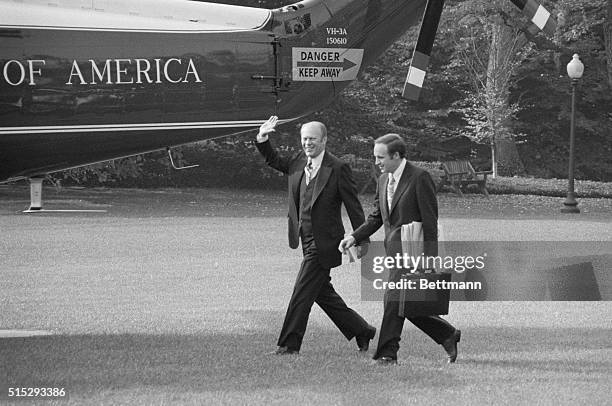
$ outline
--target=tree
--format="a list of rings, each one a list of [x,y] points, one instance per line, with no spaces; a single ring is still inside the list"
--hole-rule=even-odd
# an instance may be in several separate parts
[[[576,116],[576,177],[597,180],[610,180],[612,175],[612,146],[611,115],[612,97],[608,81],[604,40],[604,24],[608,0],[559,0],[550,11],[557,17],[558,25],[553,44],[545,44],[532,53],[517,71],[518,82],[513,92],[513,100],[519,100],[522,108],[517,115],[517,133],[525,133],[518,148],[530,174],[545,177],[567,177],[568,144],[570,123],[570,82],[565,68],[574,53],[578,53],[585,65],[584,77],[579,81]]]
[[[514,11],[507,8],[506,3],[499,0],[491,1],[473,0],[457,4],[455,12],[460,15],[458,30],[460,34],[455,44],[460,61],[472,84],[471,92],[459,105],[464,104],[460,110],[469,118],[466,135],[478,142],[489,142],[491,149],[493,176],[498,174],[511,175],[523,173],[524,167],[516,147],[513,121],[519,105],[510,103],[510,90],[515,81],[515,71],[531,50],[527,40],[518,27],[516,21],[521,21]]]

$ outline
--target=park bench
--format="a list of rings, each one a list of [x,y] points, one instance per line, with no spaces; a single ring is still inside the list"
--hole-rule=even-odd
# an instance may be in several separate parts
[[[441,166],[444,171],[438,190],[445,185],[449,185],[451,189],[461,196],[463,195],[462,188],[469,185],[474,184],[478,186],[480,190],[485,196],[489,196],[486,186],[487,175],[491,174],[493,171],[475,171],[469,160],[459,160],[453,161],[443,162]]]

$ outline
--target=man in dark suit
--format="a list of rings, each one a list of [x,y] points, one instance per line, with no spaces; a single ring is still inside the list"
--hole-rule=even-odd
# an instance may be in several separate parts
[[[280,156],[268,140],[268,135],[274,131],[278,119],[274,116],[260,127],[256,145],[268,165],[288,175],[289,197],[288,231],[290,248],[298,248],[300,238],[304,257],[294,287],[278,342],[278,348],[274,354],[297,354],[301,346],[312,305],[316,302],[349,341],[355,336],[359,351],[367,351],[370,340],[374,337],[376,329],[368,324],[361,316],[347,306],[331,284],[330,269],[341,264],[341,255],[337,248],[344,234],[340,205],[344,204],[354,230],[364,222],[363,209],[357,197],[356,188],[349,165],[325,150],[327,135],[326,127],[321,122],[310,122],[303,125],[300,132],[303,151],[288,157]]]
[[[384,224],[385,236],[384,244],[387,256],[394,256],[401,251],[401,226],[414,221],[422,222],[425,256],[437,256],[437,231],[438,211],[435,185],[428,172],[412,165],[406,159],[406,146],[402,138],[396,134],[388,134],[377,139],[374,146],[374,154],[376,163],[383,173],[379,178],[374,211],[362,226],[355,230],[352,235],[342,240],[338,250],[344,250],[366,239]],[[384,312],[377,349],[374,358],[379,364],[396,364],[404,318],[399,316],[399,290],[393,289],[385,291]],[[407,318],[446,350],[449,362],[455,362],[457,355],[457,343],[460,339],[461,332],[437,315],[421,317]],[[401,278],[401,271],[394,268],[390,270],[389,281],[398,282]]]

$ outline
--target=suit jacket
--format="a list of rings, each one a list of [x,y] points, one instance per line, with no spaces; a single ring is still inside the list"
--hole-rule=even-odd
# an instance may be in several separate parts
[[[313,199],[311,213],[313,235],[321,265],[326,268],[332,268],[341,265],[341,254],[338,250],[338,246],[345,233],[341,213],[341,204],[344,204],[354,230],[363,223],[365,218],[362,207],[357,196],[357,188],[352,176],[352,172],[349,165],[325,150],[325,154],[314,181]],[[268,165],[288,175],[289,210],[288,215],[288,230],[289,246],[296,249],[299,245],[299,204],[300,184],[307,162],[307,158],[303,151],[288,157],[284,157],[278,154],[269,141],[255,144],[264,157]]]
[[[352,234],[358,243],[364,240],[384,225],[385,235],[384,243],[387,255],[392,256],[401,251],[401,226],[414,221],[422,222],[423,228],[425,255],[433,256],[437,255],[437,231],[438,209],[435,185],[429,173],[407,162],[405,168],[395,190],[390,210],[388,209],[387,196],[387,185],[390,174],[384,174],[379,177],[378,181],[373,213],[369,215],[365,223]]]

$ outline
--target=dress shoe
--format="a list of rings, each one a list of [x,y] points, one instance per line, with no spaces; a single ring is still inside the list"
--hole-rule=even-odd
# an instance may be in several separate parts
[[[369,343],[374,337],[376,332],[376,328],[371,326],[369,326],[364,334],[355,337],[356,341],[358,347],[360,352],[364,352],[368,351],[369,347]]]
[[[397,364],[397,360],[393,358],[385,356],[379,358],[374,362],[379,365],[395,365]]]
[[[455,332],[447,339],[442,343],[442,347],[443,346],[448,355],[448,363],[454,363],[456,360],[458,352],[457,348],[457,344],[460,340],[461,336],[461,330],[455,330]]]
[[[298,355],[300,350],[292,349],[284,346],[280,346],[282,347],[279,347],[274,351],[268,354],[273,355]]]

